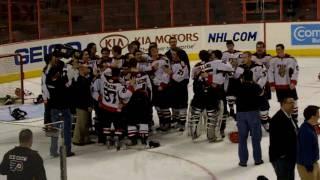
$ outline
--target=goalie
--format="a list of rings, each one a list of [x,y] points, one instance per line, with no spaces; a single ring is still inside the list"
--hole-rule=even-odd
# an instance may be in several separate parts
[[[207,120],[207,137],[210,142],[217,142],[222,140],[220,132],[220,128],[222,120],[222,116],[223,108],[220,108],[222,104],[221,101],[223,93],[223,89],[224,77],[220,75],[225,71],[232,70],[231,66],[220,62],[222,60],[216,60],[210,61],[210,54],[206,51],[202,49],[199,54],[201,61],[195,65],[192,71],[193,81],[194,79],[193,86],[194,95],[192,100],[190,109],[191,111],[191,116],[189,122],[189,130],[193,140],[199,137],[198,131],[200,119],[203,112],[206,112]],[[217,79],[222,80],[218,82]]]

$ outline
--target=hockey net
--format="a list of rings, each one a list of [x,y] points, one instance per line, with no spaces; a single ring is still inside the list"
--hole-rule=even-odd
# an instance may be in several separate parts
[[[21,55],[19,54],[0,54],[0,105],[6,105],[7,100],[9,95],[13,101],[15,101],[11,103],[20,103],[24,104],[25,100],[24,81],[23,60]]]

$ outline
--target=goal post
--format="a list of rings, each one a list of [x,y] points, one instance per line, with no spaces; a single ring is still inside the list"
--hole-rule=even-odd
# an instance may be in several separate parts
[[[15,99],[19,100],[20,103],[24,104],[25,97],[24,90],[24,77],[23,62],[23,58],[21,54],[20,54],[14,53],[16,54],[0,54],[0,89],[1,87],[0,95],[0,99],[4,99],[7,95],[9,95]]]

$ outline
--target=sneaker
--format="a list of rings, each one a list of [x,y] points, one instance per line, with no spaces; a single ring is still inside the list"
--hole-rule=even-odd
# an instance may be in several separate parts
[[[264,163],[264,161],[262,160],[259,162],[255,162],[255,165],[260,165]]]
[[[247,164],[245,163],[241,163],[241,161],[238,165],[242,167],[247,167]]]
[[[67,154],[67,157],[70,157],[75,156],[75,153],[73,152],[71,152]]]

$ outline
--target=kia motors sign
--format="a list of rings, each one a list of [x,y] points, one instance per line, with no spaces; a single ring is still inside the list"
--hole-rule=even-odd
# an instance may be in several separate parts
[[[113,46],[120,46],[121,48],[125,48],[127,47],[129,43],[129,39],[126,36],[118,34],[110,34],[112,35],[105,36],[105,37],[101,39],[100,44],[100,46],[101,48],[106,47],[109,49],[112,49]]]

